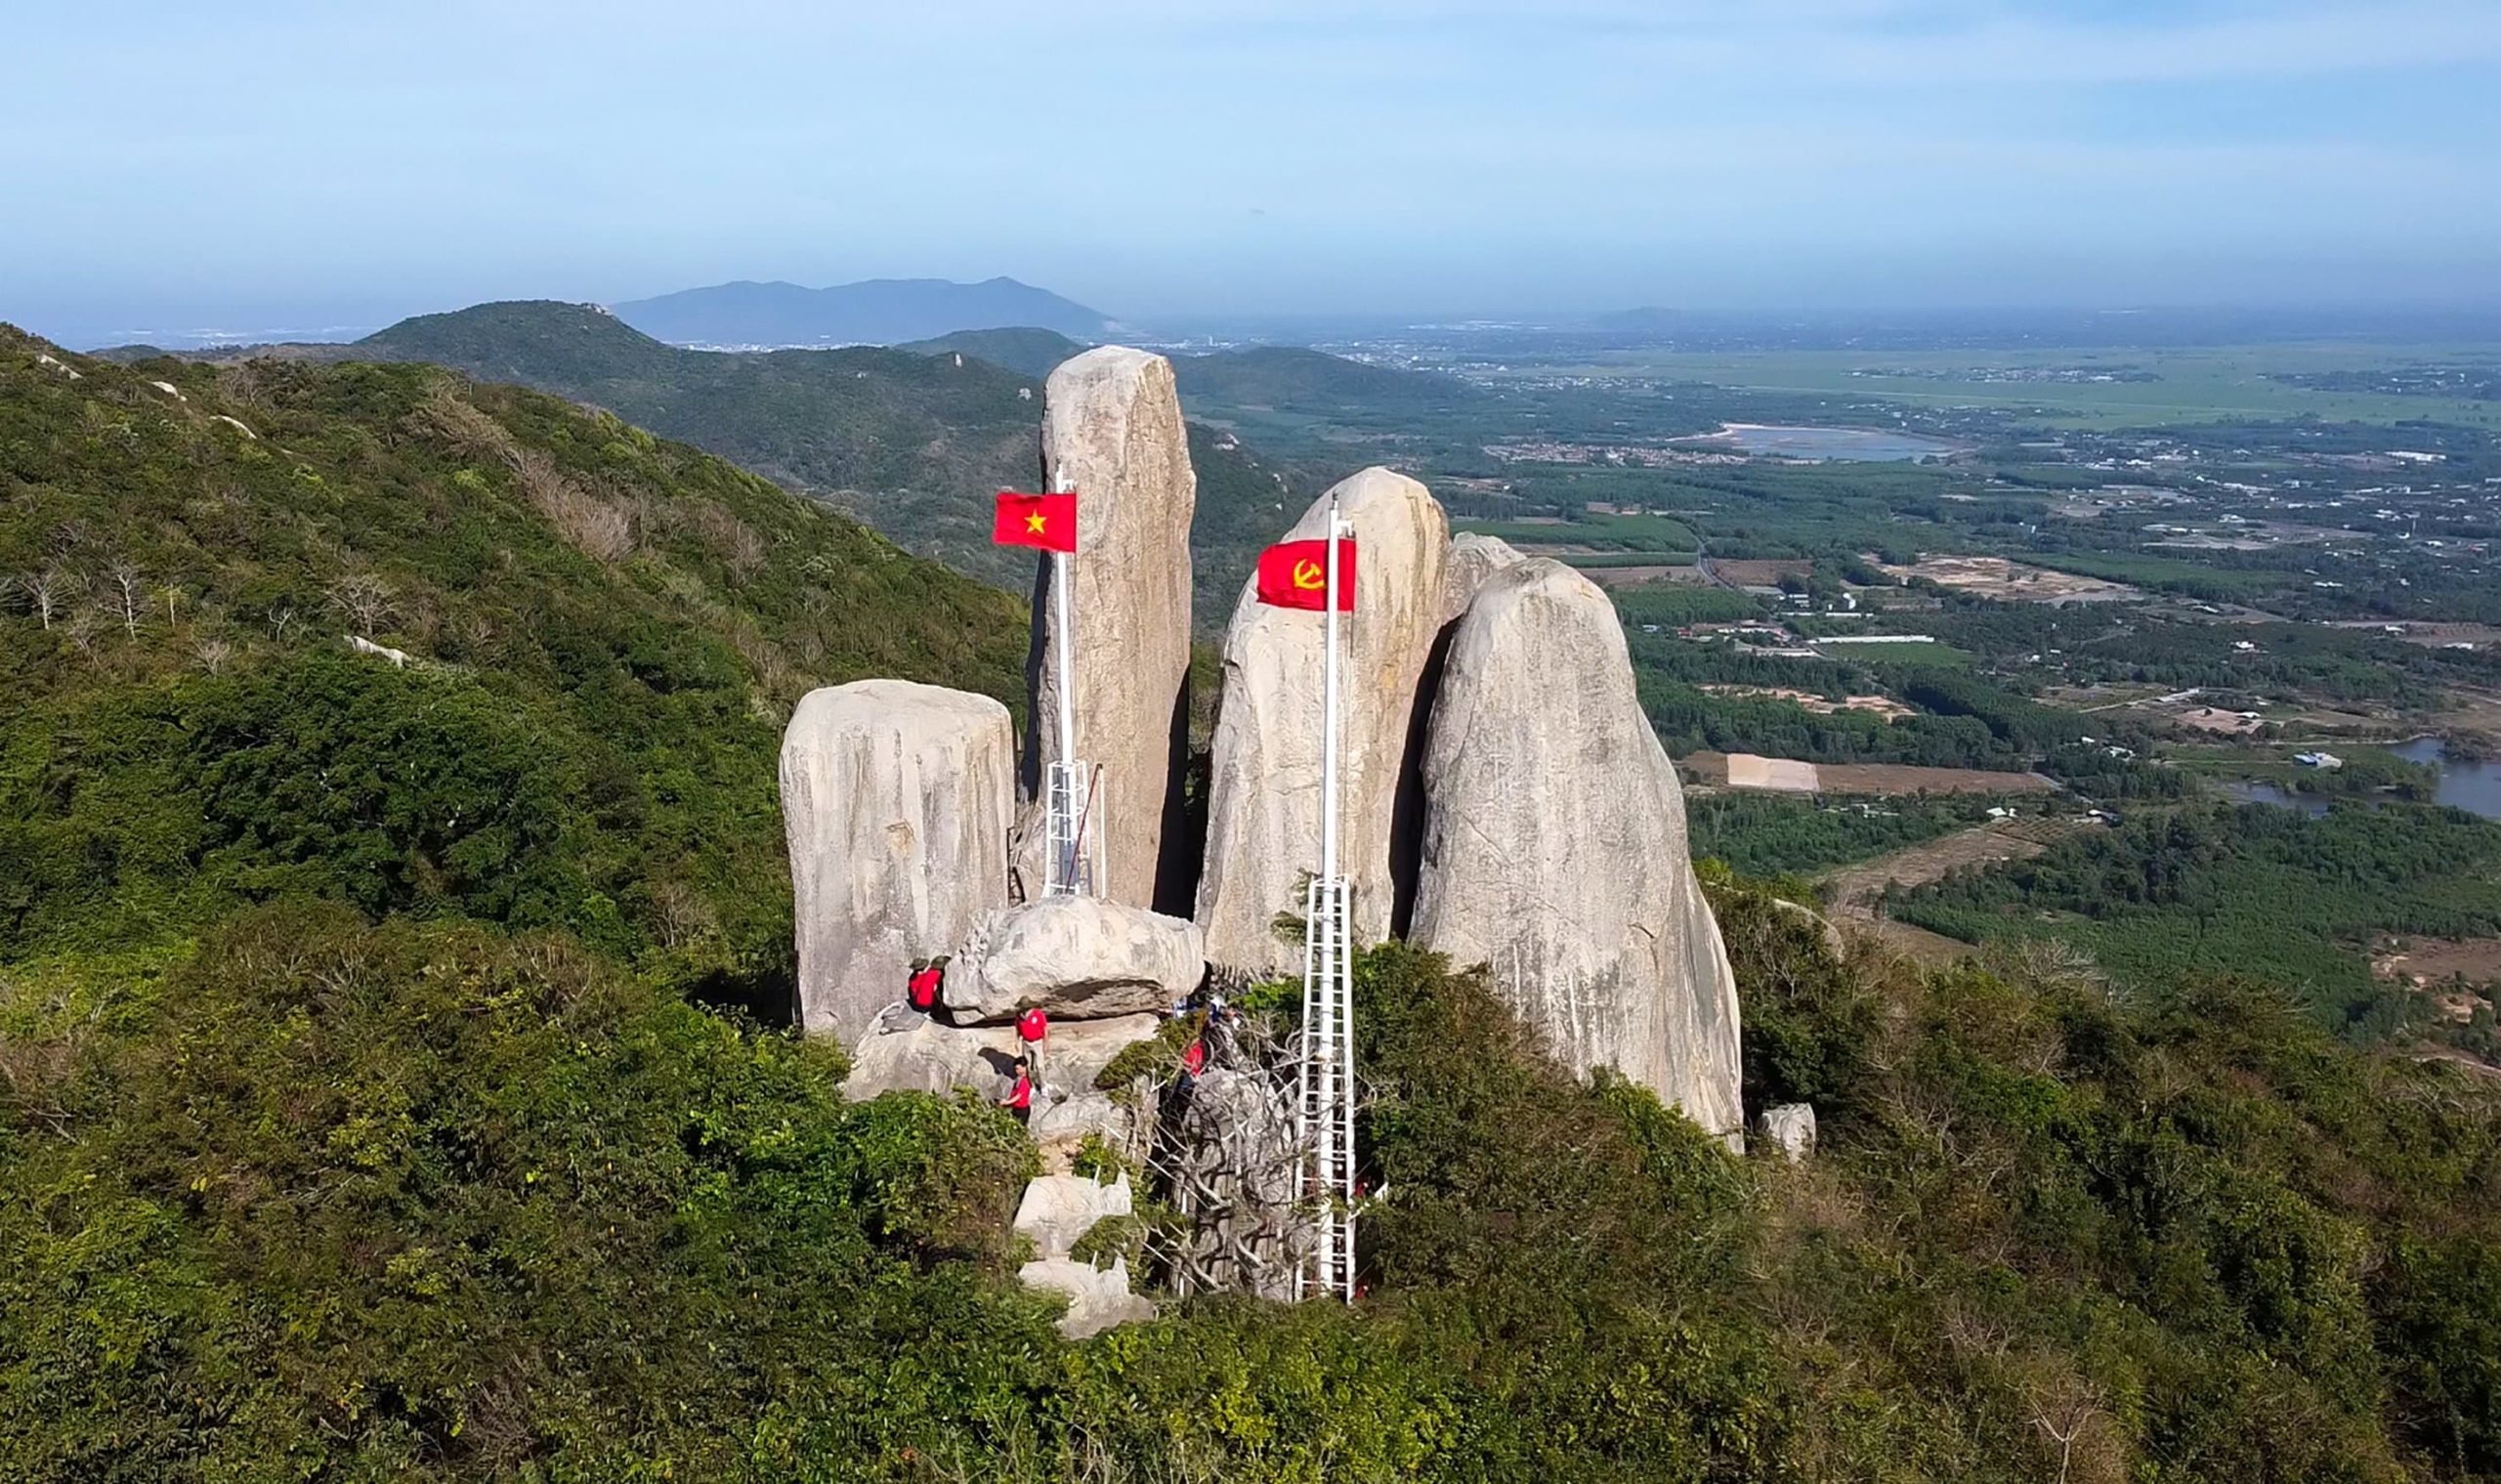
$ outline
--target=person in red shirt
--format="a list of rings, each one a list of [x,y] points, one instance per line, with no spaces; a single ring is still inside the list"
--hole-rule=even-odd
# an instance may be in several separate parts
[[[942,995],[946,959],[942,957],[924,962],[916,960],[908,982],[905,1003],[909,1009],[925,1018],[933,1015]]]
[[[1016,1022],[1017,1033],[1023,1047],[1023,1067],[1037,1086],[1041,1086],[1043,1080],[1043,1057],[1048,1030],[1048,1021],[1045,1012],[1037,1006],[1024,1010]]]
[[[1027,1068],[1020,1064],[1013,1084],[1006,1096],[998,1100],[998,1106],[1008,1109],[1020,1124],[1030,1124],[1032,1104],[1035,1084]]]

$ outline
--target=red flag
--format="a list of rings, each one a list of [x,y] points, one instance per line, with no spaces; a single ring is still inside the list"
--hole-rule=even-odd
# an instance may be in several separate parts
[[[1326,561],[1327,542],[1324,538],[1285,542],[1269,547],[1258,558],[1255,594],[1262,603],[1286,608],[1320,611],[1327,605]],[[1354,611],[1356,553],[1353,540],[1341,538],[1338,542],[1335,599],[1338,612]]]
[[[994,532],[994,543],[1072,553],[1077,549],[1077,510],[1075,492],[1030,493],[1002,490],[997,493]]]

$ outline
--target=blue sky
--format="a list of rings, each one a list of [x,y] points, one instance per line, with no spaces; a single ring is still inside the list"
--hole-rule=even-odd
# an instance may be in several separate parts
[[[1505,312],[1662,304],[1700,309],[2501,300],[2501,7],[2492,0],[1551,0],[1543,4],[1422,4],[1422,0],[711,1],[242,1],[15,6],[11,105],[0,124],[0,317],[55,333],[180,324],[316,329],[504,296],[615,301],[725,278],[1016,276],[1129,318],[1253,312]]]

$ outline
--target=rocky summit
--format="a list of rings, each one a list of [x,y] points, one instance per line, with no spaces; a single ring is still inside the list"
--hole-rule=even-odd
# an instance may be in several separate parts
[[[799,919],[800,995],[806,1025],[850,1046],[849,1098],[906,1090],[1001,1096],[1032,1053],[1012,1024],[1029,1010],[1049,1016],[1026,1123],[1048,1170],[1027,1193],[1035,1210],[1088,1182],[1066,1173],[1086,1149],[1163,1160],[1195,1282],[1278,1294],[1297,1234],[1290,1040],[1247,1059],[1229,1021],[1225,1056],[1163,1099],[1145,1063],[1113,1061],[1157,1035],[1208,978],[1291,976],[1301,954],[1275,926],[1320,863],[1327,616],[1240,595],[1224,641],[1221,702],[1209,749],[1204,839],[1184,820],[1190,521],[1196,493],[1168,365],[1159,357],[1112,346],[1072,358],[1049,376],[1042,444],[1046,485],[1079,492],[1079,550],[1064,612],[1046,559],[1039,569],[1020,800],[1005,708],[979,696],[872,680],[810,694],[789,724],[781,764]],[[1366,945],[1403,935],[1464,965],[1479,964],[1539,1047],[1576,1075],[1612,1067],[1731,1143],[1742,1136],[1737,1009],[1730,962],[1688,858],[1681,789],[1637,699],[1622,626],[1607,596],[1575,571],[1480,536],[1452,537],[1444,509],[1418,481],[1378,466],[1349,476],[1280,537],[1325,538],[1334,507],[1359,552],[1354,610],[1339,622],[1339,867],[1352,883],[1354,936]],[[1085,819],[1104,869],[1093,895],[1041,892],[1042,781],[1058,759],[1059,624],[1074,641],[1075,755],[1101,771]],[[1071,1257],[1085,1221],[1069,1215],[1024,1278],[1071,1297],[1071,1335],[1153,1312],[1127,1293],[1125,1274]],[[944,956],[944,989],[925,1013],[900,1002],[911,963]],[[1159,912],[1196,876],[1195,918]]]

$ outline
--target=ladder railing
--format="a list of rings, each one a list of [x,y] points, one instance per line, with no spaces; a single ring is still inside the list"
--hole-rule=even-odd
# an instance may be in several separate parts
[[[1355,1090],[1352,1034],[1352,982],[1347,881],[1341,877],[1314,877],[1307,890],[1302,1042],[1297,1108],[1297,1141],[1303,1155],[1296,1167],[1296,1201],[1311,1213],[1310,1248],[1297,1265],[1295,1297],[1327,1295],[1352,1300],[1355,1284]]]

